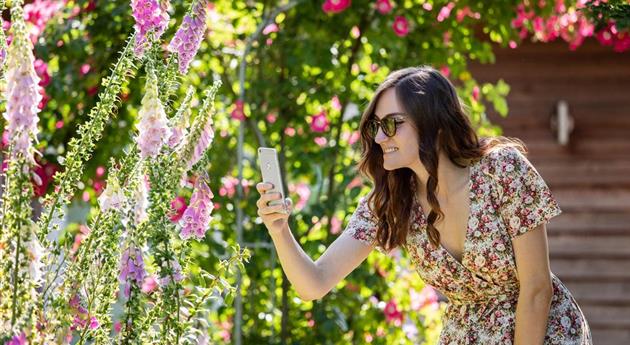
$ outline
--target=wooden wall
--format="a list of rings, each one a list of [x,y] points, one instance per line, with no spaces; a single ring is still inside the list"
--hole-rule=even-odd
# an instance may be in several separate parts
[[[519,137],[527,144],[530,151],[529,158],[547,182],[564,212],[551,221],[548,227],[551,269],[571,290],[589,321],[596,345],[630,345],[630,52],[614,53],[610,47],[603,47],[595,40],[588,40],[573,53],[563,41],[544,44],[526,43],[516,49],[496,49],[496,64],[488,65],[473,64],[472,73],[479,82],[495,82],[502,77],[511,87],[508,103],[510,109],[508,118],[501,118],[491,110],[488,114],[492,121],[502,126],[505,135]],[[559,100],[566,100],[575,123],[568,147],[563,147],[556,142],[550,123],[551,117]]]

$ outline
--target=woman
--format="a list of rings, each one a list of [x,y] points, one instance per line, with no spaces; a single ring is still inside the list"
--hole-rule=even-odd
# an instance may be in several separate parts
[[[395,71],[380,85],[362,117],[360,127],[363,153],[358,169],[373,182],[373,189],[366,198],[361,199],[346,228],[317,261],[313,262],[294,239],[287,224],[288,213],[282,212],[283,205],[268,207],[267,202],[279,198],[279,194],[265,192],[271,186],[263,183],[256,185],[261,195],[257,203],[258,211],[274,242],[282,267],[301,298],[308,300],[320,298],[362,262],[374,248],[384,252],[400,246],[407,250],[421,278],[449,298],[439,344],[592,344],[588,324],[572,295],[556,276],[550,272],[545,223],[561,212],[548,187],[524,155],[524,146],[520,141],[504,138],[478,139],[460,103],[453,85],[435,69],[424,66]],[[290,212],[291,204],[288,198],[285,203]]]

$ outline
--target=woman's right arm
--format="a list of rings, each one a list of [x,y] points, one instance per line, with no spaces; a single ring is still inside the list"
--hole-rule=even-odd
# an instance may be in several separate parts
[[[282,268],[301,299],[306,300],[312,300],[322,298],[340,281],[356,268],[367,257],[374,247],[363,243],[343,233],[331,244],[315,263],[303,250],[292,234],[287,222],[292,206],[289,199],[286,207],[288,212],[283,212],[284,205],[267,206],[268,201],[279,199],[280,193],[264,193],[271,188],[270,183],[258,183],[257,190],[262,194],[257,203],[258,209],[258,214],[262,219],[269,232],[275,246]]]

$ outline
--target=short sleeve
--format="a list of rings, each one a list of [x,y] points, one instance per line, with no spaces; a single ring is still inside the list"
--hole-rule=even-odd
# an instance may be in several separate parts
[[[357,240],[362,242],[367,245],[374,245],[376,242],[377,225],[378,223],[376,218],[370,210],[368,206],[367,197],[363,197],[359,201],[357,208],[351,216],[347,225],[343,232]],[[377,247],[378,250],[381,247]]]
[[[500,198],[499,211],[510,237],[510,239],[534,229],[541,224],[558,215],[562,212],[546,183],[534,167],[518,149],[511,147],[499,149],[495,161],[495,174],[497,178]]]

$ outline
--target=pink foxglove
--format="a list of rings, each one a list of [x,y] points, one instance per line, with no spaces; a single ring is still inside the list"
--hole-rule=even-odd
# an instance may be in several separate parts
[[[7,84],[6,95],[6,110],[4,117],[7,122],[7,129],[8,135],[14,145],[13,152],[24,157],[29,163],[34,164],[32,141],[38,134],[37,124],[39,120],[37,116],[39,110],[38,105],[42,98],[39,85],[40,79],[37,75],[34,66],[33,46],[27,35],[26,28],[23,21],[14,21],[13,28],[14,38],[8,50],[6,61],[7,65],[6,78]]]
[[[136,22],[134,26],[136,31],[135,42],[135,52],[138,56],[142,56],[145,50],[150,44],[149,34],[153,34],[153,39],[158,39],[162,35],[168,24],[170,18],[167,12],[168,5],[168,1],[150,0],[132,0],[131,4],[133,16]]]
[[[124,291],[125,296],[129,297],[132,283],[139,287],[143,284],[146,274],[142,253],[139,249],[132,247],[128,247],[123,253],[121,258],[119,280],[125,284]]]
[[[212,219],[211,213],[214,207],[212,199],[214,196],[205,179],[201,177],[197,179],[194,193],[191,198],[190,203],[183,216],[181,221],[182,225],[182,229],[179,236],[183,239],[187,239],[194,236],[198,239],[203,239],[208,228],[209,224]]]
[[[169,51],[178,53],[179,71],[186,74],[190,63],[196,54],[203,39],[206,29],[206,9],[207,5],[205,0],[198,0],[193,4],[192,13],[185,15],[182,23],[168,47]]]
[[[167,143],[171,133],[168,127],[168,122],[164,108],[158,97],[157,80],[154,72],[150,70],[147,76],[146,89],[145,94],[142,100],[142,106],[139,112],[140,121],[137,126],[139,132],[137,141],[142,158],[152,157],[156,157],[163,145]]]

